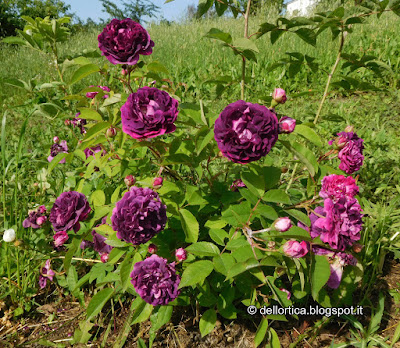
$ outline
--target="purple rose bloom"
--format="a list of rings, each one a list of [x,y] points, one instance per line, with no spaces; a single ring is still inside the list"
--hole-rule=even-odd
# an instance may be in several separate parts
[[[311,237],[314,238],[320,236],[322,241],[329,244],[333,248],[339,250],[344,250],[360,239],[360,232],[362,228],[362,220],[361,207],[356,199],[346,199],[346,197],[342,197],[334,203],[330,198],[324,199],[324,207],[317,207],[315,210],[316,213],[325,217],[318,217],[314,214],[311,214],[310,218],[312,223],[311,230]]]
[[[104,242],[108,239],[94,230],[93,229],[91,233],[93,237],[93,244],[94,250],[101,254],[109,254],[113,248],[113,247]],[[101,224],[100,224],[95,227],[106,224],[106,220],[107,218],[106,216],[102,218]]]
[[[139,296],[146,302],[155,306],[160,305],[166,305],[178,297],[179,293],[178,287],[181,279],[179,275],[176,274],[175,267],[175,263],[168,264],[166,259],[160,257],[155,254],[143,261],[136,263],[131,274],[131,282]]]
[[[338,137],[335,143],[340,149],[338,157],[341,162],[339,168],[348,174],[352,174],[360,169],[363,163],[364,158],[363,153],[364,146],[363,144],[364,140],[358,137],[356,133],[350,132],[342,132],[337,134]],[[332,144],[333,140],[329,143]]]
[[[39,277],[39,285],[41,289],[45,288],[47,283],[47,279],[49,279],[51,281],[53,281],[53,276],[54,278],[55,273],[51,268],[50,263],[50,259],[48,259],[45,264],[45,265],[41,270]]]
[[[167,220],[166,207],[161,201],[157,193],[148,188],[140,188],[133,186],[123,197],[120,201],[117,202],[112,214],[111,218],[113,230],[117,231],[117,237],[122,240],[136,245],[143,244],[150,240],[155,235],[164,229]]]
[[[88,216],[91,211],[89,204],[85,196],[81,193],[75,191],[71,191],[62,193],[56,200],[51,210],[49,219],[52,224],[55,231],[68,231],[72,229],[76,232],[80,230],[80,225],[79,221],[84,221]]]
[[[49,155],[47,159],[50,163],[59,153],[68,153],[68,148],[66,140],[63,140],[58,143],[54,143],[51,147],[50,152],[50,157]],[[66,162],[65,158],[58,163],[64,163]]]
[[[86,157],[86,159],[92,156],[94,157],[96,153],[103,151],[102,156],[106,154],[106,151],[99,145],[98,145],[94,147],[86,148],[84,151],[84,153]]]
[[[178,112],[178,101],[170,97],[168,93],[155,88],[145,87],[138,89],[136,93],[130,94],[126,102],[121,108],[122,131],[136,139],[152,138],[161,135],[170,133],[175,131],[176,127],[174,123],[177,118]]]
[[[287,116],[283,116],[279,121],[279,133],[282,134],[288,134],[292,133],[295,129],[296,125],[296,120]]]
[[[54,246],[57,248],[63,245],[69,238],[68,234],[64,231],[59,231],[53,236],[54,242]]]
[[[98,93],[99,92],[93,91],[95,92],[90,92],[86,93],[86,97],[92,99],[94,99]],[[96,86],[98,87],[104,91],[109,92],[110,92],[110,88],[106,86]],[[106,99],[110,96],[106,94],[106,95],[103,96],[104,99]],[[90,87],[96,87],[92,85],[91,85]]]
[[[241,163],[243,164],[258,160],[268,154],[278,139],[278,121],[276,115],[271,111],[265,107],[257,104],[246,103],[245,101],[240,100],[227,106],[221,113],[215,123],[214,134],[219,148],[224,156],[236,163]]]
[[[243,182],[241,179],[238,179],[234,181],[230,187],[230,190],[234,192],[236,192],[240,189],[238,188],[247,188],[247,187]]]
[[[44,206],[40,206],[34,210],[32,210],[28,212],[28,216],[23,222],[23,227],[26,228],[33,227],[31,228],[37,229],[41,227],[47,220],[47,216],[44,215],[46,211],[46,209]]]
[[[357,264],[357,259],[353,255],[340,252],[338,253],[333,252],[320,247],[314,246],[312,251],[317,255],[324,255],[327,257],[330,264],[330,269],[331,273],[326,285],[333,289],[337,289],[339,286],[342,278],[344,266],[349,265],[353,265],[353,266]]]
[[[85,134],[86,133],[86,129],[83,127],[87,124],[87,120],[82,118],[79,118],[80,112],[79,112],[75,115],[74,119],[70,120],[70,122],[73,126],[74,128],[79,126],[81,134]]]
[[[300,242],[293,240],[288,240],[283,246],[283,250],[286,255],[293,258],[299,258],[303,257],[307,254],[309,250],[309,246],[307,242],[304,241]]]
[[[321,182],[323,184],[319,193],[320,197],[325,199],[329,198],[335,201],[339,199],[344,196],[348,198],[354,198],[354,196],[358,194],[359,188],[356,184],[355,178],[350,177],[346,177],[342,175],[332,174],[324,177]]]
[[[135,65],[139,59],[139,55],[151,55],[154,44],[146,30],[138,23],[129,18],[121,20],[114,19],[103,29],[102,33],[98,36],[99,48],[104,56],[113,64],[120,64]]]

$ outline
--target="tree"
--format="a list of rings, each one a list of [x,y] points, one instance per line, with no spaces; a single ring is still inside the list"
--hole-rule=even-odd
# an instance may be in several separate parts
[[[124,9],[119,8],[115,3],[110,0],[101,0],[103,8],[103,12],[108,13],[111,18],[115,18],[119,19],[130,18],[138,22],[142,22],[145,16],[151,17],[155,15],[159,11],[159,7],[155,5],[155,4],[148,0],[132,0],[128,2],[123,1],[122,4],[124,7]]]

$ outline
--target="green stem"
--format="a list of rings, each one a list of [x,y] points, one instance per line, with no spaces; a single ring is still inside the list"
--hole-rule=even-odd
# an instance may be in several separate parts
[[[241,99],[244,100],[245,96],[245,77],[246,63],[246,59],[243,55],[242,58],[242,68],[241,87]],[[251,0],[248,0],[247,7],[246,11],[244,15],[244,38],[248,39],[248,24],[250,11],[251,5]]]
[[[345,37],[346,37],[347,33],[343,32],[344,28],[342,26],[341,36],[338,54],[335,62],[329,75],[328,74],[328,79],[325,88],[323,96],[321,101],[315,118],[313,123],[315,124],[317,123],[324,104],[327,97],[331,81],[340,61],[343,49]]]
[[[298,165],[298,163],[296,163],[293,169],[293,171],[289,182],[287,187],[285,191],[286,191],[287,193],[290,188],[294,180],[294,178]]]

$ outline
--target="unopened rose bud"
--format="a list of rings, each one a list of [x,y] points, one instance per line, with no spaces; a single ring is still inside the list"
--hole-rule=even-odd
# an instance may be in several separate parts
[[[109,258],[109,254],[107,253],[103,253],[101,256],[101,262],[103,263],[107,263],[107,262]]]
[[[187,253],[185,249],[181,248],[180,248],[175,251],[175,256],[178,261],[183,261],[187,259]]]
[[[158,177],[154,179],[153,182],[153,187],[154,189],[158,189],[162,187],[163,183],[163,179],[162,177]]]
[[[59,141],[60,141],[58,136],[54,136],[53,138],[53,142],[55,143],[59,143]]]
[[[225,156],[223,154],[221,150],[220,152],[219,150],[218,157],[222,157],[221,158]]]
[[[117,132],[117,130],[113,127],[109,127],[111,128],[108,128],[106,132],[106,136],[109,138],[112,138],[116,136]]]
[[[46,212],[46,207],[44,205],[40,205],[42,206],[39,206],[38,211],[42,214]]]
[[[291,228],[292,224],[291,219],[290,221],[289,217],[280,217],[282,218],[278,218],[274,223],[274,227],[277,231],[281,232],[285,232],[289,230]]]
[[[288,256],[294,258],[299,258],[304,256],[308,253],[309,249],[309,245],[304,241],[300,242],[293,240],[288,240],[283,246],[283,252]]]
[[[354,132],[354,127],[352,126],[347,126],[344,131],[347,132]]]
[[[36,224],[40,226],[46,222],[47,218],[46,216],[41,216],[36,219]]]
[[[134,185],[136,181],[136,179],[133,175],[129,175],[125,177],[124,181],[127,186],[130,187]]]
[[[291,298],[291,294],[287,289],[281,288],[279,289],[287,294],[287,299],[289,300]]]
[[[272,94],[272,99],[277,102],[276,103],[280,104],[284,104],[286,102],[287,98],[285,90],[284,90],[280,88],[276,88]]]
[[[4,231],[3,237],[3,241],[6,242],[11,242],[15,241],[16,237],[16,234],[14,229],[8,229]]]
[[[295,128],[296,124],[296,120],[286,116],[283,116],[279,121],[279,133],[281,133],[288,134],[293,132]]]
[[[72,123],[71,122],[69,119],[66,119],[64,122],[65,125],[68,126]]]
[[[128,70],[126,69],[122,69],[121,74],[123,76],[127,75],[128,74]]]
[[[352,248],[355,253],[360,253],[362,250],[364,246],[360,244],[357,243],[353,245]]]
[[[268,244],[268,248],[270,249],[274,249],[276,244],[274,241],[269,241]]]
[[[148,247],[148,251],[150,254],[154,254],[156,253],[158,249],[156,245],[154,244],[150,244]]]
[[[288,168],[286,167],[282,167],[281,170],[282,173],[287,173],[288,172]]]
[[[337,149],[341,149],[345,147],[348,141],[345,137],[341,136],[335,139],[334,144]]]

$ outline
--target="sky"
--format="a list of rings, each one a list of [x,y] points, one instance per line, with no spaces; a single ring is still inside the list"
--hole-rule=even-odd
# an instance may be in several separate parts
[[[71,6],[71,11],[76,13],[75,14],[79,17],[85,21],[89,17],[96,21],[97,21],[101,18],[107,18],[107,14],[105,14],[102,10],[101,2],[98,0],[64,0],[64,4],[65,3]],[[176,0],[170,3],[164,4],[165,0],[152,0],[153,3],[160,7],[160,11],[158,15],[159,19],[162,16],[168,20],[177,20],[182,18],[188,5],[197,4],[199,0]],[[117,4],[121,4],[121,0],[113,0],[113,2]]]

